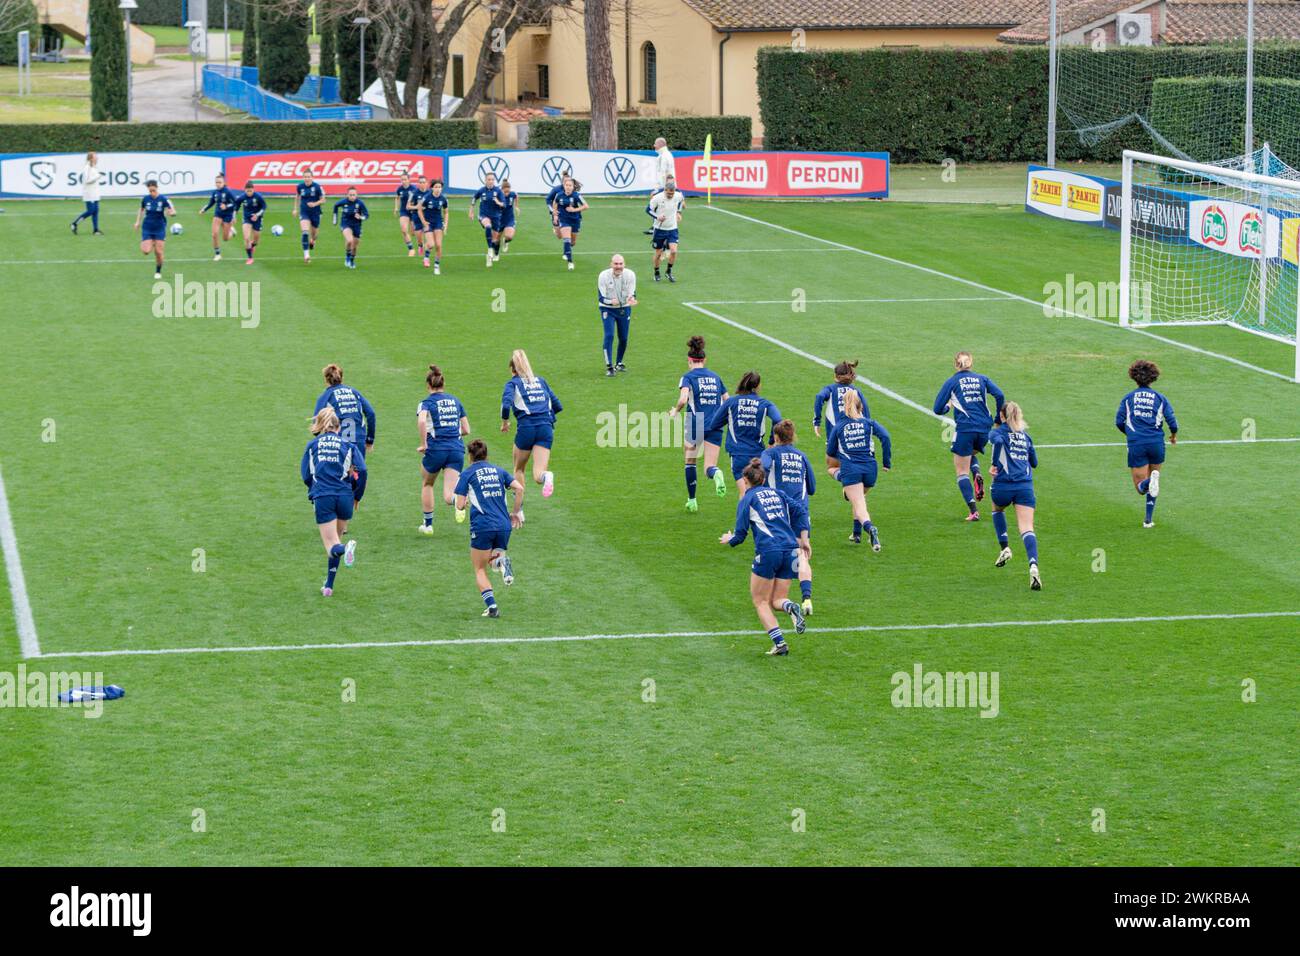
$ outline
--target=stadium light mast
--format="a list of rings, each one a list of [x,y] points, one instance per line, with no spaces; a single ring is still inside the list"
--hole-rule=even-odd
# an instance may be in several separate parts
[[[1057,107],[1057,95],[1058,17],[1057,0],[1050,0],[1048,49],[1049,55],[1049,85],[1046,165],[1054,168],[1056,159]]]
[[[133,90],[133,75],[131,53],[131,11],[138,8],[137,0],[120,0],[119,7],[124,13],[124,21],[127,81],[127,121],[131,122],[133,114],[132,94]]]
[[[228,0],[223,0],[223,24],[224,58],[224,66],[227,76],[229,73],[229,42],[228,15]]]
[[[1253,108],[1255,9],[1255,0],[1247,0],[1246,51],[1245,68],[1246,72],[1245,85],[1245,102],[1244,155],[1249,156],[1254,152],[1253,135]],[[1266,175],[1269,169],[1263,168],[1258,171]],[[1256,171],[1252,162],[1251,171]]]
[[[358,25],[361,29],[360,38],[360,87],[358,99],[358,105],[364,104],[365,81],[365,34],[366,26],[372,22],[370,18],[363,16],[356,18],[352,21],[354,25]]]

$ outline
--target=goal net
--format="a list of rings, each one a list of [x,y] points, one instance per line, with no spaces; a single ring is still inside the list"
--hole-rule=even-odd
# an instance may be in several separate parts
[[[1268,150],[1217,166],[1126,150],[1123,155],[1121,241],[1121,324],[1142,327],[1161,325],[1228,325],[1296,347],[1295,379],[1300,382],[1300,349],[1297,345],[1297,323],[1300,307],[1300,181],[1284,177],[1293,171],[1279,164],[1270,167]],[[1284,175],[1269,175],[1251,170],[1261,166]]]

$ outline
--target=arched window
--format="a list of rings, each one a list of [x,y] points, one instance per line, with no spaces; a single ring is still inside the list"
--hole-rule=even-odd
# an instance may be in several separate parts
[[[657,98],[657,56],[655,46],[650,42],[645,42],[642,47],[643,87],[643,102],[655,102]]]

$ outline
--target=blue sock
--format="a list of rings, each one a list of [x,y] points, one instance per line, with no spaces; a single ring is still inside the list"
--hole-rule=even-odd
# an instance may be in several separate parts
[[[1150,481],[1149,477],[1142,480],[1137,486],[1138,493],[1145,494],[1148,492]]]
[[[706,468],[706,477],[711,480],[712,480],[719,469],[715,466],[710,466]]]
[[[776,646],[783,642],[783,635],[781,627],[777,626],[766,632]]]
[[[972,455],[970,466],[971,476],[977,476],[981,474],[980,466],[976,457]]]
[[[308,250],[309,246],[309,237],[308,233],[304,232],[301,235],[301,246],[304,251]]]
[[[1021,535],[1022,540],[1029,563],[1036,564],[1038,559],[1038,552],[1036,536],[1034,532],[1026,532]]]
[[[489,588],[480,592],[486,606],[489,608],[496,606],[493,589]]]
[[[412,242],[408,241],[406,243],[408,250],[412,250],[414,247]]]
[[[485,240],[490,251],[493,245],[492,240],[492,231],[490,227],[484,227],[485,236]]]
[[[572,261],[572,242],[566,239],[563,244],[564,255],[566,259]]]
[[[853,526],[853,532],[854,536],[860,536],[862,532],[863,528],[863,523],[856,519],[854,519]]]
[[[425,526],[432,526],[434,516],[434,512],[423,512],[424,522]]]
[[[327,580],[325,586],[332,589],[334,584],[340,561],[345,551],[345,546],[341,544],[337,544],[331,548],[328,560],[328,565]]]
[[[973,484],[970,476],[961,476],[957,478],[957,484],[963,499],[967,504],[970,512],[974,513],[977,509]]]
[[[693,464],[689,464],[685,466],[685,478],[688,491],[688,497],[695,500],[697,489],[697,466]]]
[[[1147,524],[1148,523],[1152,522],[1154,509],[1156,504],[1156,498],[1147,493],[1146,498],[1146,506],[1145,511]]]
[[[803,599],[810,599],[812,595],[812,584],[811,580],[800,580],[800,586]]]
[[[1004,512],[995,510],[992,515],[993,525],[999,542],[1002,547],[1007,547],[1009,542],[1007,526],[1007,520]]]

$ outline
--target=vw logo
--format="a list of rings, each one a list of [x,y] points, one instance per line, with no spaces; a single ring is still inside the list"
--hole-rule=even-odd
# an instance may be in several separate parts
[[[572,164],[563,156],[556,155],[548,158],[542,163],[541,170],[542,179],[550,186],[559,186],[565,173],[572,174]]]
[[[616,156],[606,162],[603,172],[604,178],[608,185],[618,190],[632,185],[635,179],[636,172],[635,165],[632,159],[622,156]]]
[[[495,155],[489,155],[478,163],[477,174],[480,182],[485,183],[487,174],[494,174],[498,183],[509,177],[510,171],[509,163],[503,157]]]

